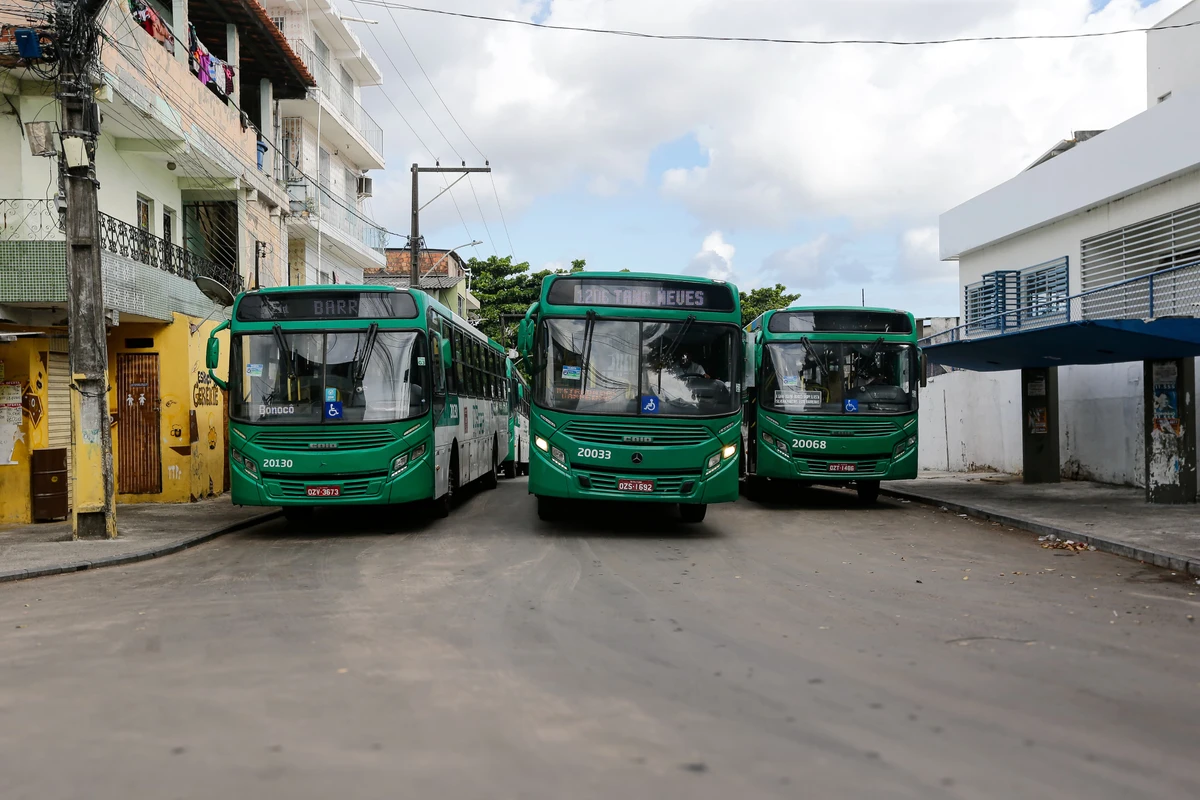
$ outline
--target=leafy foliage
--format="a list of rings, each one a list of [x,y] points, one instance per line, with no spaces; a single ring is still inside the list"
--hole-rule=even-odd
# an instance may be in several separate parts
[[[789,293],[786,286],[782,284],[777,284],[772,287],[762,287],[746,292],[739,292],[743,327],[747,325],[754,319],[766,311],[787,307],[801,297],[799,293]]]
[[[513,265],[511,257],[492,256],[484,260],[470,258],[466,265],[473,275],[471,290],[480,303],[480,321],[478,327],[485,334],[508,347],[515,347],[517,318],[524,315],[530,306],[539,299],[543,279],[548,275],[582,272],[587,267],[584,259],[574,259],[569,270],[530,272],[528,261]]]

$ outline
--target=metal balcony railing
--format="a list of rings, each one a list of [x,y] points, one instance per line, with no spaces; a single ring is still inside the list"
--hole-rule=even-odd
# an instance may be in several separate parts
[[[288,190],[294,214],[307,214],[311,220],[319,218],[322,223],[339,231],[367,248],[381,253],[385,252],[389,237],[387,231],[366,217],[351,209],[349,199],[339,197],[328,190],[315,187],[311,182],[306,179],[288,184]]]
[[[1060,290],[1057,283],[1050,283],[1044,290],[1026,298],[1023,306],[968,321],[964,324],[921,340],[922,346],[977,340],[999,335],[1029,331],[1066,323],[1121,319],[1150,320],[1171,317],[1200,317],[1200,260],[1066,296],[1065,282]]]
[[[244,289],[244,283],[236,268],[218,264],[139,228],[105,214],[100,213],[100,236],[102,249],[188,280],[202,275],[220,281],[236,293]],[[62,241],[64,237],[54,200],[32,199],[0,199],[0,241]]]
[[[383,152],[383,130],[370,116],[349,90],[339,81],[331,68],[322,61],[304,41],[291,41],[293,49],[309,70],[320,88],[347,123],[360,134],[369,146],[379,155]]]

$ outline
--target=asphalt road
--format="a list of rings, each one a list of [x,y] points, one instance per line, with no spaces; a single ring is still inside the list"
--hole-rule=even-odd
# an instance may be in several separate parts
[[[858,510],[849,494],[816,490],[785,502],[712,507],[704,524],[687,527],[653,508],[580,508],[578,519],[550,525],[538,521],[523,480],[475,496],[447,521],[328,516],[307,532],[274,522],[165,559],[119,568],[0,585],[0,797],[14,798],[690,798],[1200,798],[1200,634],[1200,585],[1110,555],[1042,550],[1034,536],[886,500],[875,510]]]

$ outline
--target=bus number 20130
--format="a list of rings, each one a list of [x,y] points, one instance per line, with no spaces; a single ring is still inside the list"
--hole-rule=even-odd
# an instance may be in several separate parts
[[[823,440],[792,439],[792,448],[807,449],[811,450],[816,449],[822,450],[827,448],[827,442]]]
[[[289,459],[264,459],[263,464],[263,468],[289,468],[293,467],[293,461]]]

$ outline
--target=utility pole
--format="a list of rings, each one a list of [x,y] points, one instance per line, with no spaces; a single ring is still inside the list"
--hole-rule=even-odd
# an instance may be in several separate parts
[[[260,261],[266,247],[266,242],[255,240],[255,258],[254,287],[256,290],[261,288],[260,277]]]
[[[66,250],[69,356],[72,379],[73,510],[72,521],[73,538],[116,538],[112,444],[108,400],[109,382],[102,280],[100,231],[95,168],[96,143],[99,133],[99,116],[91,80],[99,58],[98,16],[105,2],[56,0],[56,26],[60,59],[57,93],[62,115],[62,150],[59,163],[59,176],[65,199],[64,225]]]
[[[421,167],[415,163],[411,166],[412,178],[412,215],[409,242],[410,254],[410,288],[419,289],[420,280],[419,257],[421,242],[419,227],[419,215],[422,210],[468,175],[472,173],[491,173],[490,162],[485,162],[485,167],[469,167],[463,162],[461,167],[443,167],[439,164],[433,167]],[[461,173],[459,178],[447,186],[423,206],[419,205],[419,177],[420,173]]]

